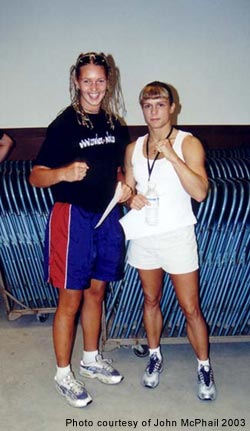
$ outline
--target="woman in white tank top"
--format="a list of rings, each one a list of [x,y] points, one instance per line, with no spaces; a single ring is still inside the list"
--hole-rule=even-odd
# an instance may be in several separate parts
[[[200,399],[216,399],[216,391],[209,356],[208,335],[206,325],[199,305],[198,262],[197,246],[194,228],[196,220],[192,211],[191,198],[199,202],[206,198],[209,185],[205,167],[205,153],[199,140],[190,134],[178,130],[172,126],[171,119],[175,106],[171,89],[167,84],[156,81],[145,86],[140,93],[139,100],[148,129],[148,134],[139,138],[127,147],[125,161],[126,183],[135,191],[128,204],[131,210],[120,220],[129,243],[128,262],[138,270],[144,294],[144,304],[143,317],[149,348],[149,362],[144,373],[142,382],[145,387],[155,388],[159,383],[159,376],[163,369],[163,361],[160,349],[160,340],[162,329],[162,316],[160,306],[164,273],[169,272],[179,304],[186,318],[187,334],[198,361],[198,390],[197,394]],[[149,203],[146,194],[149,182],[155,186],[159,203],[157,220],[157,224],[148,224],[146,218],[146,210]]]

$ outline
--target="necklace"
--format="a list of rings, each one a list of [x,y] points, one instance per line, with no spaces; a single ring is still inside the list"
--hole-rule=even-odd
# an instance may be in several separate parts
[[[146,143],[146,152],[147,158],[148,176],[148,181],[150,181],[150,178],[156,161],[159,156],[160,152],[158,150],[155,156],[151,165],[150,167],[149,156],[149,134]],[[169,139],[171,135],[173,130],[173,126],[171,126],[171,128],[167,136],[166,135],[166,140],[168,140]]]

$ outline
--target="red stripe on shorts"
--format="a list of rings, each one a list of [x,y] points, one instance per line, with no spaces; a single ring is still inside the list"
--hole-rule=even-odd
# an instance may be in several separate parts
[[[56,203],[52,211],[50,221],[49,232],[50,230],[49,239],[49,280],[55,287],[67,289],[68,252],[70,239],[71,205],[66,203]]]

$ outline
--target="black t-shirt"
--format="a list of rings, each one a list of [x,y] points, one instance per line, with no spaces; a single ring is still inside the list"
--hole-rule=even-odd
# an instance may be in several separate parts
[[[68,182],[61,182],[51,187],[55,201],[58,202],[67,202],[81,207],[88,211],[95,212],[102,212],[105,208],[113,195],[117,181],[117,168],[122,164],[125,146],[129,141],[128,129],[120,124],[119,120],[113,119],[114,128],[111,127],[103,110],[97,114],[90,114],[89,116],[94,128],[88,128],[78,124],[75,110],[70,105],[50,124],[47,130],[46,138],[34,163],[36,165],[41,165],[52,168],[56,168],[64,166],[76,161],[85,161],[89,167],[86,177],[82,181]]]

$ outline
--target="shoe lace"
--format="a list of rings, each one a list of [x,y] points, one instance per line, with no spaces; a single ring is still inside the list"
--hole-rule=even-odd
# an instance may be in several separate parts
[[[213,378],[213,372],[210,366],[208,370],[207,370],[202,366],[199,371],[198,373],[200,381],[206,385],[207,386],[209,386],[214,381]]]
[[[101,354],[98,354],[96,357],[96,362],[100,365],[105,369],[108,371],[113,371],[113,367],[111,365],[112,361],[113,363],[112,359],[103,358]]]
[[[76,379],[70,375],[69,375],[65,377],[64,382],[72,392],[76,395],[80,395],[83,391],[84,384]]]
[[[156,354],[152,354],[150,357],[149,363],[147,368],[149,373],[151,374],[160,370],[161,366],[161,361]]]

